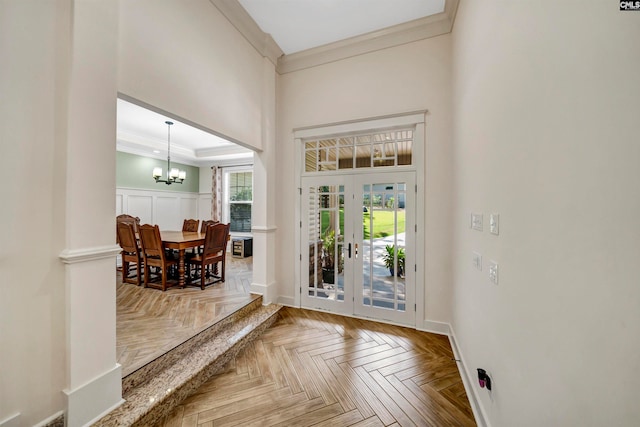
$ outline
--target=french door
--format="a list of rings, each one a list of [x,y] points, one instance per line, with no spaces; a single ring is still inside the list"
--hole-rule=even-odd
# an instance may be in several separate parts
[[[415,172],[381,172],[371,173],[302,177],[302,255],[301,302],[303,307],[409,325],[414,325],[415,319]]]

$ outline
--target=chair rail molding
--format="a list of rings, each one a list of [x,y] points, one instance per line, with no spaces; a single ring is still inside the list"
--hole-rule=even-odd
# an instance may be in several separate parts
[[[64,264],[72,264],[116,257],[122,250],[119,245],[112,245],[75,249],[64,249],[59,255],[59,257]]]
[[[252,226],[251,228],[251,232],[254,233],[272,233],[276,231],[277,227],[272,225],[270,226]]]

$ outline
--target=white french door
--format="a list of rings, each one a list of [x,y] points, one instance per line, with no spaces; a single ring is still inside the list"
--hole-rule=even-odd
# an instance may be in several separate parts
[[[412,326],[415,322],[415,172],[376,172],[375,173],[326,175],[302,178],[302,270],[301,302],[303,307],[324,310],[340,314],[361,316]]]

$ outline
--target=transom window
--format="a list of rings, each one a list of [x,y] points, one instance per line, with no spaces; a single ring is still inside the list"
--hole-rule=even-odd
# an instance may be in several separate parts
[[[408,165],[412,165],[412,149],[414,133],[413,129],[403,129],[357,135],[308,140],[304,140],[305,172],[319,172],[365,168],[392,167]]]

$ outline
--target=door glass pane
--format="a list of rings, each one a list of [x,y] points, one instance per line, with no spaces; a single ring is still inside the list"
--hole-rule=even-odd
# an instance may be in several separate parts
[[[363,291],[362,300],[364,305],[379,308],[385,308],[398,311],[406,311],[405,281],[404,277],[405,265],[404,243],[405,239],[405,215],[404,208],[406,192],[406,185],[402,183],[381,183],[383,184],[363,185],[363,210],[362,214],[363,222]]]
[[[308,295],[311,297],[344,301],[344,256],[343,252],[344,230],[344,186],[328,185],[309,188],[309,238],[309,282]]]

